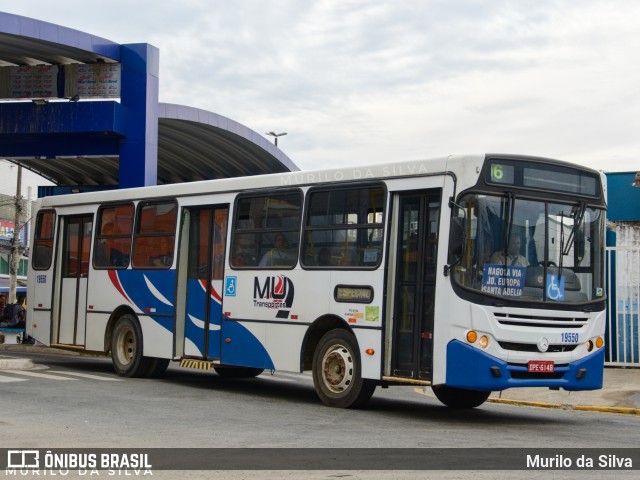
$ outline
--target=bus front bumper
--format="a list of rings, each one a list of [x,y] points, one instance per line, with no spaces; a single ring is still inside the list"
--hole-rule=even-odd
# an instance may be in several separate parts
[[[448,386],[472,390],[491,391],[498,391],[518,387],[555,387],[562,388],[568,391],[589,390],[602,389],[603,381],[604,349],[600,349],[586,357],[572,363],[561,365],[555,365],[554,372],[546,373],[530,373],[526,365],[508,363],[457,340],[452,340],[447,347],[447,367],[446,382]]]

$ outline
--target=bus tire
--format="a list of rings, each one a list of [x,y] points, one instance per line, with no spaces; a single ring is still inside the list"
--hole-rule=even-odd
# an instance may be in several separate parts
[[[448,407],[459,409],[466,409],[478,407],[487,400],[491,392],[465,389],[443,385],[437,385],[431,387],[438,400]]]
[[[320,340],[314,352],[312,365],[313,379],[316,392],[321,401],[327,406],[339,408],[359,408],[365,405],[373,395],[377,382],[372,380],[362,378],[359,352],[356,339],[350,332],[338,328],[327,332]]]
[[[142,355],[143,349],[143,338],[141,328],[135,316],[130,314],[126,314],[119,318],[112,332],[112,362],[117,375],[125,377],[142,377],[147,376],[152,367],[152,359]]]
[[[214,369],[219,376],[227,378],[252,378],[258,376],[264,372],[264,369],[260,368],[246,367],[229,366],[227,367],[214,367]]]
[[[144,375],[148,378],[160,378],[164,376],[168,367],[170,360],[162,358],[149,358],[149,371]]]

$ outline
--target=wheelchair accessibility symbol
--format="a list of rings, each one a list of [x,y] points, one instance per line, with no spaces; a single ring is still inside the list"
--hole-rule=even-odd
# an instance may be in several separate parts
[[[236,296],[237,277],[233,276],[228,276],[225,280],[225,296],[232,297],[232,296]]]
[[[564,301],[565,287],[565,280],[564,276],[559,278],[556,274],[547,274],[547,284],[546,295],[548,299],[556,301]]]

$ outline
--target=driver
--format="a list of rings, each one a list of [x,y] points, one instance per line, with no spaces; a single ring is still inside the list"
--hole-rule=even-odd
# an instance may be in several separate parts
[[[505,255],[504,250],[497,251],[492,254],[489,260],[489,263],[495,265],[501,265],[523,267],[529,267],[529,262],[524,256],[520,255],[521,242],[521,238],[517,235],[510,238],[509,240],[506,258]]]

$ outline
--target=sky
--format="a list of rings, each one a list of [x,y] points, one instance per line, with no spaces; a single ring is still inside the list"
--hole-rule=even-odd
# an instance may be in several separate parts
[[[62,25],[121,43],[150,43],[160,49],[160,101],[202,108],[228,117],[259,133],[288,132],[277,142],[284,153],[303,170],[427,158],[466,153],[513,153],[556,158],[607,171],[640,171],[640,2],[633,0],[234,0],[135,0],[85,1],[0,0],[0,10]]]

